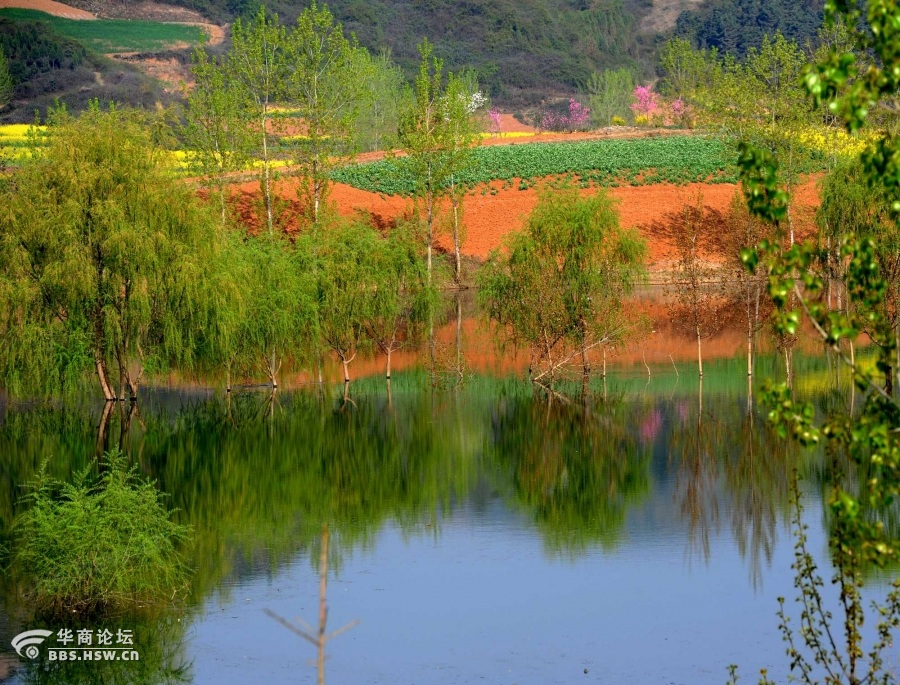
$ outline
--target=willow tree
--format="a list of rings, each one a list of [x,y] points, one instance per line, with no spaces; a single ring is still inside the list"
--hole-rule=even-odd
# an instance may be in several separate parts
[[[416,246],[415,237],[407,226],[401,226],[388,236],[377,238],[370,256],[370,296],[364,323],[365,333],[386,357],[386,380],[391,380],[391,355],[404,343],[416,338],[422,331],[435,304],[436,288],[428,285],[426,266]]]
[[[331,227],[321,233],[318,246],[317,297],[319,334],[323,345],[335,353],[341,362],[345,384],[350,382],[349,364],[355,359],[360,348],[365,346],[369,341],[365,334],[367,321],[372,301],[372,258],[376,249],[378,236],[374,229],[361,223]]]
[[[345,38],[341,24],[335,23],[329,8],[313,3],[299,15],[296,26],[287,34],[286,57],[291,72],[285,82],[286,98],[303,124],[303,134],[296,143],[294,159],[301,173],[301,197],[313,222],[318,223],[321,203],[326,199],[330,182],[330,173],[336,165],[344,163],[354,155],[357,138],[355,128],[375,69],[365,49],[358,46],[354,37]]]
[[[575,359],[580,359],[584,381],[591,372],[590,353],[593,349],[622,340],[639,322],[624,308],[624,300],[644,273],[646,247],[634,231],[621,230],[613,201],[603,192],[581,199],[575,189],[542,193],[523,233],[515,234],[507,244],[505,252],[494,251],[479,277],[479,298],[488,315],[500,325],[505,341],[531,349],[531,379],[536,382],[546,377],[552,382],[556,374]]]
[[[5,388],[47,394],[68,385],[92,366],[106,401],[117,399],[115,384],[119,380],[121,397],[128,390],[133,400],[145,369],[157,369],[173,362],[187,368],[194,361],[193,334],[205,266],[216,243],[216,220],[172,174],[169,154],[155,136],[165,129],[150,114],[129,110],[102,110],[95,104],[76,120],[63,113],[54,114],[42,149],[33,150],[34,161],[16,171],[2,191],[0,218],[0,370]]]
[[[312,264],[312,253],[307,240],[299,240],[293,245],[281,234],[249,238],[245,246],[243,271],[249,277],[243,288],[247,315],[242,319],[237,338],[236,359],[244,365],[245,372],[260,367],[274,388],[278,388],[278,375],[286,358],[298,359],[303,356],[315,334],[316,325],[315,280]]]

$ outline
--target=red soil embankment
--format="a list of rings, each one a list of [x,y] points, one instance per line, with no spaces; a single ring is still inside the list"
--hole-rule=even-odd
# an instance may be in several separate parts
[[[738,188],[735,184],[694,184],[680,186],[671,185],[627,186],[608,189],[609,194],[618,200],[621,226],[639,230],[649,244],[651,268],[660,268],[674,257],[673,247],[646,229],[656,222],[664,222],[669,215],[697,202],[698,193],[706,207],[726,213]],[[464,204],[464,223],[467,230],[462,253],[483,260],[492,249],[499,247],[506,236],[523,228],[528,215],[537,204],[538,189],[519,190],[516,183],[504,189],[502,182],[493,182],[484,195],[479,189],[466,196]],[[366,215],[378,226],[388,226],[412,211],[412,201],[407,198],[380,195],[341,184],[333,184],[330,200],[342,216]],[[814,211],[818,204],[817,177],[808,177],[794,191],[793,215],[799,234],[811,230]],[[258,222],[259,182],[247,182],[236,187],[236,199],[239,215],[249,226]],[[284,202],[283,215],[288,231],[297,230],[297,217],[300,211],[296,179],[284,179],[277,184],[278,195]],[[443,234],[438,240],[440,246],[449,250],[452,246],[448,237]],[[583,196],[595,193],[597,189],[582,189]]]

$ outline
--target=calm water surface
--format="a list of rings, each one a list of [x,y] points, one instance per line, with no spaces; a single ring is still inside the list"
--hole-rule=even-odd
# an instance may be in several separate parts
[[[632,683],[687,684],[725,683],[729,663],[740,664],[745,681],[754,682],[760,667],[784,682],[788,664],[775,615],[778,596],[793,597],[793,543],[788,526],[791,473],[800,472],[812,551],[822,560],[825,548],[823,455],[788,449],[765,429],[764,407],[749,408],[740,360],[711,365],[701,398],[694,376],[655,369],[652,379],[621,375],[586,403],[536,396],[520,383],[475,377],[462,389],[430,389],[421,374],[401,375],[388,398],[379,380],[355,384],[351,402],[300,391],[271,399],[263,392],[242,393],[227,404],[210,391],[151,391],[142,399],[140,416],[119,416],[98,436],[99,408],[2,408],[0,530],[7,537],[21,483],[27,482],[47,454],[51,471],[61,478],[91,462],[99,449],[120,443],[172,499],[179,520],[194,526],[194,541],[187,553],[195,572],[187,610],[136,624],[143,664],[20,665],[6,637],[38,626],[8,582],[0,628],[0,682],[315,683],[314,648],[264,614],[264,610],[314,623],[318,617],[318,561],[323,523],[330,529],[329,629],[359,618],[360,624],[328,644],[327,683]],[[807,391],[823,409],[846,400],[826,386],[827,367],[812,360]],[[889,581],[873,577],[866,591],[878,597]]]

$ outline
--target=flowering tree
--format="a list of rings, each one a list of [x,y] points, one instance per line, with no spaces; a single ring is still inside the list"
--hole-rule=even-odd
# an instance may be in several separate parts
[[[660,107],[658,95],[652,91],[650,86],[637,86],[632,93],[634,101],[630,106],[635,116],[635,122],[640,123],[649,124],[654,117],[659,115]]]
[[[568,108],[568,114],[556,114],[552,112],[544,112],[541,118],[540,128],[544,130],[562,132],[573,132],[587,129],[590,121],[590,110],[575,100],[570,98]]]
[[[490,121],[489,128],[490,135],[500,135],[502,132],[502,127],[501,114],[497,108],[491,108],[488,113]]]

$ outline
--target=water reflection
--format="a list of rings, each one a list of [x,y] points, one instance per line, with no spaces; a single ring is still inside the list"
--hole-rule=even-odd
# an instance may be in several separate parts
[[[179,618],[199,621],[210,603],[230,603],[234,589],[260,580],[278,585],[299,558],[310,567],[318,565],[323,525],[330,531],[327,566],[339,574],[355,556],[372,554],[386,530],[397,530],[406,542],[423,536],[439,546],[447,524],[474,509],[482,519],[514,520],[518,533],[538,540],[548,557],[574,566],[595,553],[626,553],[651,538],[679,547],[704,567],[714,559],[724,533],[738,550],[754,589],[760,586],[787,516],[790,475],[795,467],[810,473],[822,459],[807,453],[802,460],[766,431],[765,421],[743,395],[708,371],[706,389],[683,377],[673,392],[671,379],[633,391],[629,381],[610,381],[605,401],[599,389],[583,401],[569,401],[516,382],[475,377],[456,390],[437,391],[419,374],[395,374],[389,395],[382,382],[340,387],[332,397],[315,392],[243,392],[226,398],[207,391],[154,391],[142,397],[140,414],[115,408],[104,420],[100,406],[19,408],[7,411],[0,430],[0,483],[0,533],[8,537],[22,483],[29,481],[47,456],[51,475],[61,479],[95,460],[98,448],[119,445],[168,494],[180,522],[192,525],[195,537],[187,553],[194,572],[189,614],[161,618],[157,665],[119,682],[164,682],[181,674],[190,681],[192,667],[183,665],[185,632],[166,627]],[[33,628],[17,588],[3,581],[6,620]],[[76,669],[62,674],[56,682],[91,682]],[[480,552],[473,549],[471,563],[478,565]]]

